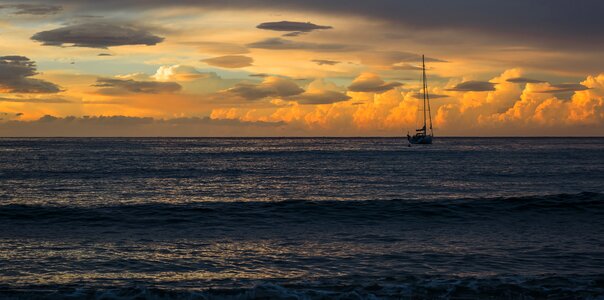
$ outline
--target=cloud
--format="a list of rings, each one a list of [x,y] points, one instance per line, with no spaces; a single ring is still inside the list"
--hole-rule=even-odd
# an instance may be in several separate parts
[[[295,37],[305,34],[305,32],[304,32],[297,31],[288,33],[281,35],[284,37]]]
[[[324,90],[322,91],[308,91],[298,95],[289,97],[289,99],[294,100],[300,104],[310,105],[325,104],[329,104],[344,101],[350,100],[351,97],[343,93],[336,91]]]
[[[368,65],[388,66],[404,62],[422,62],[422,56],[418,54],[408,52],[396,51],[373,51],[371,52],[365,52],[360,55],[361,63]],[[447,62],[440,59],[429,57],[425,57],[425,62]]]
[[[200,52],[205,53],[209,53],[223,55],[227,55],[244,54],[249,53],[249,50],[244,46],[237,44],[232,43],[216,42],[185,42],[182,44],[197,46]]]
[[[551,93],[553,94],[558,93],[562,93],[579,91],[583,91],[589,89],[589,88],[581,84],[573,83],[569,83],[571,84],[550,84],[549,88],[545,90],[537,91],[533,91],[536,93]]]
[[[348,45],[340,44],[324,44],[307,42],[303,42],[293,41],[285,39],[279,38],[269,38],[253,43],[247,44],[247,47],[252,48],[274,50],[303,50],[323,52],[340,51],[350,51],[355,48]]]
[[[241,68],[251,66],[254,60],[251,57],[239,55],[226,55],[228,56],[223,56],[205,59],[201,60],[210,65],[225,68]]]
[[[545,83],[545,81],[534,79],[527,78],[521,77],[517,77],[513,78],[510,78],[506,80],[507,82],[518,83]]]
[[[340,63],[340,61],[328,60],[318,59],[313,60],[311,61],[314,62],[319,65],[335,65]]]
[[[240,83],[231,88],[228,89],[222,92],[231,94],[242,98],[246,100],[260,100],[268,97],[283,98],[301,94],[305,91],[296,84],[296,83],[288,79],[278,77],[270,77],[266,77],[262,83],[258,84]]]
[[[100,53],[96,56],[114,56],[112,54],[108,53]]]
[[[431,99],[446,98],[450,97],[449,95],[445,95],[429,93],[429,98]],[[423,99],[423,93],[415,93],[411,94],[411,96],[416,99]]]
[[[0,5],[0,9],[13,9],[15,15],[34,15],[38,16],[47,15],[53,15],[58,13],[62,11],[62,6],[57,5],[35,4],[9,4],[5,5]]]
[[[405,63],[405,64],[398,65],[394,65],[390,68],[393,70],[422,70],[422,68],[421,66],[413,65]]]
[[[256,136],[279,135],[278,128],[285,126],[283,122],[248,121],[234,120],[219,120],[206,117],[195,117],[168,119],[157,119],[146,117],[110,116],[56,117],[49,114],[33,121],[22,121],[12,120],[0,122],[0,136],[23,137],[31,136],[54,137],[58,136],[79,137],[119,137],[126,136],[130,137],[151,136],[243,136]]]
[[[252,77],[256,77],[263,78],[271,76],[271,75],[264,73],[256,73],[254,74],[249,74],[248,76]]]
[[[100,87],[99,93],[107,95],[117,95],[129,93],[150,94],[155,94],[174,93],[180,91],[182,87],[178,83],[172,82],[141,81],[137,81],[132,79],[122,79],[102,78],[98,78],[95,87]]]
[[[477,92],[486,91],[494,91],[496,83],[487,82],[481,81],[466,81],[456,85],[456,86],[452,88],[446,89],[448,91],[455,91],[462,92],[479,91]]]
[[[348,88],[349,91],[356,92],[382,93],[395,88],[404,85],[399,82],[391,82],[385,83],[378,75],[371,73],[363,73],[356,78]]]
[[[56,104],[73,103],[70,101],[66,100],[62,98],[12,98],[0,97],[0,102],[24,103],[37,103],[52,104]]]
[[[188,81],[215,76],[215,73],[206,73],[200,72],[191,66],[183,65],[174,65],[170,66],[160,66],[154,75],[151,77],[158,81]]]
[[[101,22],[95,22],[93,23],[85,23],[67,26],[47,31],[38,32],[31,37],[31,39],[40,42],[44,45],[49,46],[62,46],[65,44],[70,44],[76,47],[105,48],[114,46],[133,45],[144,45],[151,46],[162,42],[164,38],[154,35],[147,30],[136,25]]]
[[[0,92],[2,91],[10,93],[56,93],[61,91],[60,87],[53,83],[39,79],[31,78],[30,77],[37,75],[36,68],[37,70],[36,64],[28,58],[23,56],[0,56]]]
[[[332,26],[326,26],[318,25],[308,22],[301,22],[283,21],[278,22],[267,22],[259,24],[256,28],[267,30],[280,31],[303,32],[310,32],[316,30],[332,29]]]

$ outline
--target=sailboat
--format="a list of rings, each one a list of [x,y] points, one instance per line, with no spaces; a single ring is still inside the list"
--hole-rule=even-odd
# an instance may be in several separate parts
[[[423,105],[421,110],[419,110],[423,112],[423,127],[416,130],[415,136],[411,136],[407,132],[407,138],[410,144],[432,144],[433,134],[433,130],[431,116],[429,95],[427,89],[427,81],[425,63],[424,55],[422,55],[422,79],[423,101]],[[429,125],[429,127],[426,126]]]

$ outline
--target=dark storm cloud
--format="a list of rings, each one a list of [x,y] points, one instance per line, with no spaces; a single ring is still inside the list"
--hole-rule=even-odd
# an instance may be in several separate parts
[[[59,13],[63,8],[59,5],[34,4],[7,4],[5,5],[0,5],[0,9],[10,9],[14,10],[14,15],[35,15],[39,16],[46,15],[53,15]]]
[[[60,87],[53,83],[39,79],[29,78],[39,73],[36,72],[36,64],[28,58],[23,56],[0,56],[0,89],[5,90],[10,93],[56,93],[61,91]]]
[[[180,91],[182,87],[178,83],[172,82],[141,81],[129,79],[98,78],[95,87],[100,87],[99,93],[109,95],[117,95],[127,93],[154,94],[171,93]]]
[[[571,83],[569,84],[551,84],[549,89],[541,91],[536,91],[536,93],[562,93],[580,91],[588,90],[589,88],[581,84]]]
[[[225,68],[241,68],[251,66],[254,60],[251,57],[239,55],[226,55],[228,56],[223,56],[205,59],[201,60],[209,65],[214,66]]]
[[[340,63],[340,61],[328,60],[318,59],[316,59],[311,61],[319,65],[335,65]]]
[[[455,87],[445,90],[450,91],[466,92],[473,91],[494,91],[496,83],[487,82],[479,81],[467,81],[456,85]]]
[[[332,29],[332,26],[328,26],[318,25],[308,22],[279,21],[281,22],[268,22],[259,24],[256,28],[267,30],[280,31],[303,32],[310,32],[315,30],[326,29]]]
[[[229,136],[254,135],[258,136],[266,135],[265,129],[274,129],[287,125],[282,122],[249,122],[237,120],[227,120],[195,117],[170,119],[157,119],[146,117],[108,116],[58,117],[47,115],[37,120],[26,121],[9,120],[5,122],[0,122],[0,136],[121,136]]]
[[[252,48],[275,50],[304,50],[322,52],[326,52],[349,51],[355,48],[348,45],[340,44],[324,44],[305,42],[292,41],[290,40],[279,38],[271,38],[256,42],[248,44],[247,43],[247,47]]]
[[[302,94],[295,96],[289,97],[289,99],[293,100],[299,103],[299,104],[308,105],[329,104],[344,101],[351,99],[351,97],[341,92],[325,90],[326,91],[314,92],[306,92]]]
[[[100,22],[86,23],[67,26],[47,31],[39,32],[32,36],[31,39],[42,43],[48,46],[61,46],[65,44],[70,44],[77,47],[104,48],[115,46],[130,45],[155,45],[162,42],[164,39],[153,34],[144,28],[129,24],[120,24]]]
[[[506,81],[514,83],[545,83],[545,81],[534,79],[526,78],[522,77],[519,77],[515,78],[510,78],[506,80]]]

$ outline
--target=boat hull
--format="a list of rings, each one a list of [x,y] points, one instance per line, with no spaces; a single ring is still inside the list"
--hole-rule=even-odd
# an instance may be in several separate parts
[[[409,143],[414,144],[432,144],[432,136],[428,135],[424,136],[418,136],[408,137],[408,139]]]

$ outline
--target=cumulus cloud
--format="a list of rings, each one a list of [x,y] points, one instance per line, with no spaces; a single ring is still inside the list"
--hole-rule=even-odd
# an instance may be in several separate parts
[[[28,58],[23,56],[0,56],[0,91],[11,93],[56,93],[61,91],[60,87],[53,83],[39,79],[31,78],[33,76],[37,75],[36,68],[37,70],[36,64]]]
[[[240,83],[222,92],[237,96],[250,101],[263,99],[268,97],[283,98],[301,94],[305,91],[291,80],[285,78],[275,77],[266,77],[262,83],[258,84],[244,83]]]
[[[339,44],[326,44],[306,42],[301,42],[295,41],[279,38],[269,38],[253,43],[247,44],[247,47],[252,48],[262,49],[277,50],[304,50],[321,52],[340,51],[350,51],[355,49],[349,45]]]
[[[328,29],[332,29],[332,26],[327,26],[317,25],[310,22],[303,22],[283,21],[278,22],[267,22],[259,24],[257,28],[261,29],[277,31],[281,31],[304,32],[310,32],[315,30]]]
[[[151,33],[146,29],[136,25],[130,24],[123,24],[103,22],[94,22],[92,23],[85,23],[67,26],[47,31],[38,32],[31,37],[31,39],[40,42],[44,45],[51,46],[61,46],[68,44],[78,47],[105,48],[114,46],[133,45],[144,45],[151,46],[162,42],[164,38],[155,35]]]
[[[138,81],[131,79],[98,78],[95,87],[100,87],[99,93],[107,95],[116,95],[129,93],[152,94],[174,93],[180,91],[182,87],[178,83],[172,82],[142,81]]]
[[[110,137],[133,136],[237,136],[245,135],[256,136],[278,135],[277,129],[285,125],[283,122],[246,121],[234,120],[219,120],[206,117],[195,117],[168,119],[157,119],[146,117],[110,116],[56,117],[49,114],[33,121],[23,121],[11,120],[0,122],[0,136],[37,136],[71,136],[75,137],[82,136],[89,137],[101,136]]]
[[[191,66],[183,65],[174,65],[170,66],[160,66],[156,73],[151,77],[158,81],[189,81],[202,78],[207,78],[216,74],[212,73],[206,73],[200,72]]]
[[[369,73],[363,73],[356,78],[348,88],[349,91],[356,92],[382,93],[395,88],[404,85],[399,82],[386,82],[381,79],[377,74]]]
[[[469,92],[472,91],[482,92],[480,91],[494,91],[496,83],[480,81],[466,81],[461,83],[460,83],[455,86],[452,88],[446,89],[448,91]]]
[[[328,60],[320,59],[316,59],[311,61],[319,65],[335,65],[340,63],[340,61]]]
[[[514,78],[510,78],[506,80],[507,82],[518,83],[545,83],[545,81],[534,79],[522,77],[516,77]]]
[[[38,16],[47,15],[53,15],[58,13],[62,11],[62,6],[58,5],[34,4],[8,4],[4,5],[0,5],[0,9],[10,9],[14,10],[14,14],[19,15],[34,15]]]
[[[226,55],[228,56],[223,56],[205,59],[201,60],[210,65],[225,68],[241,68],[251,66],[254,60],[251,57],[239,55]]]

